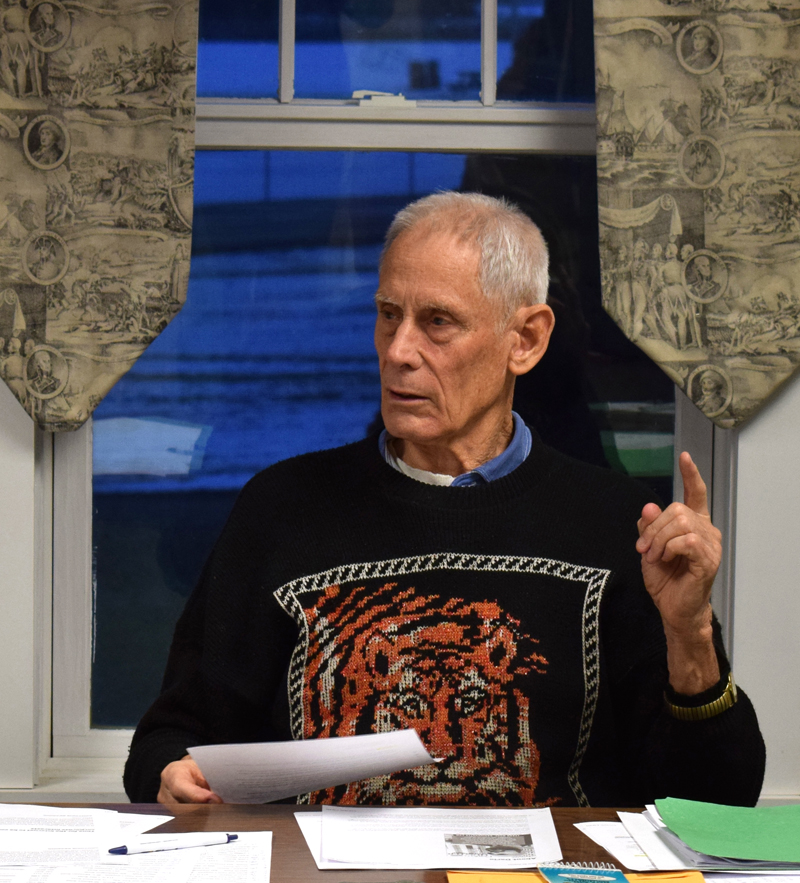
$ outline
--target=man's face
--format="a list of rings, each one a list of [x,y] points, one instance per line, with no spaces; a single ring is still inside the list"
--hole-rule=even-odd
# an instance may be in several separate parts
[[[710,44],[710,39],[708,34],[705,30],[697,29],[692,33],[692,42],[695,52],[701,52],[707,48]]]
[[[704,256],[701,256],[696,259],[695,264],[696,269],[700,276],[704,278],[709,278],[711,275],[711,266],[708,258]]]
[[[55,143],[56,139],[54,131],[48,126],[43,126],[40,130],[39,135],[39,139],[41,147],[50,147]]]
[[[497,312],[479,288],[477,249],[443,233],[431,233],[425,223],[397,238],[384,259],[376,300],[378,311],[375,334],[382,386],[381,411],[389,434],[412,446],[449,447],[482,439],[488,426],[500,425],[509,411],[514,378],[508,371],[513,332],[497,332]]]

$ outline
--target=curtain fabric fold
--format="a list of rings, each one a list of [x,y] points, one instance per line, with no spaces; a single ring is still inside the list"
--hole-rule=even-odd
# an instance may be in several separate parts
[[[800,365],[800,8],[795,0],[594,0],[598,130],[597,155],[603,305],[627,336],[651,356],[709,418],[722,427],[736,426],[753,414]]]
[[[177,313],[186,299],[191,241],[197,8],[195,0],[10,0],[0,15],[0,375],[37,424],[48,431],[78,429],[114,384]]]

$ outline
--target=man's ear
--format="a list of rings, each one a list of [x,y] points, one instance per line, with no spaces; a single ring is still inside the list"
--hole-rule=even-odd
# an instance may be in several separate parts
[[[520,308],[511,321],[509,331],[515,336],[509,355],[509,371],[516,376],[523,375],[532,369],[540,360],[546,351],[555,322],[555,317],[551,308],[545,304],[537,304]]]

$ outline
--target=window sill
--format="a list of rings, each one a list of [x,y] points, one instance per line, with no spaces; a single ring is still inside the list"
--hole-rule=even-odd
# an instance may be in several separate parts
[[[122,760],[118,758],[55,758],[48,761],[41,773],[39,784],[29,789],[0,789],[0,801],[10,803],[129,803],[122,784]]]

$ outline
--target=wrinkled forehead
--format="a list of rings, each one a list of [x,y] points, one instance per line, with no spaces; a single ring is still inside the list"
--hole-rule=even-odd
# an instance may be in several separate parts
[[[428,290],[446,289],[450,295],[464,295],[468,292],[482,294],[480,275],[480,253],[476,244],[468,241],[461,241],[450,232],[428,227],[423,223],[399,234],[384,254],[381,261],[377,299],[390,294],[392,288],[398,285],[402,287],[409,284],[418,294]]]
[[[406,230],[400,232],[388,248],[384,256],[384,260],[400,247],[410,250],[420,250],[434,243],[441,256],[458,255],[462,257],[468,256],[480,259],[481,247],[475,236],[455,219],[447,215],[441,214],[420,219]]]

